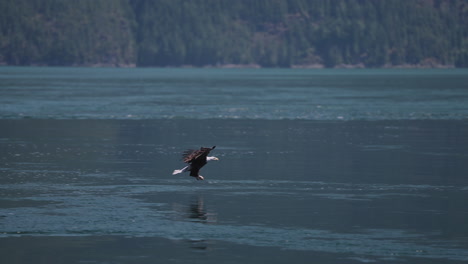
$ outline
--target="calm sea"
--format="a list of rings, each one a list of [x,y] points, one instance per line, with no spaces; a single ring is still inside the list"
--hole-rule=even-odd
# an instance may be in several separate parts
[[[141,69],[0,67],[0,263],[340,263],[468,263],[468,70],[302,70],[280,69]],[[206,181],[198,181],[186,175],[171,175],[172,170],[184,167],[179,155],[186,149],[217,145],[212,154],[221,160],[210,162],[201,172]]]
[[[422,70],[347,70],[253,69],[145,69],[85,68],[36,68],[2,67],[0,71],[0,118],[11,119],[25,118],[82,119],[256,119],[279,120],[285,119],[298,120],[353,120],[468,119],[468,69]]]

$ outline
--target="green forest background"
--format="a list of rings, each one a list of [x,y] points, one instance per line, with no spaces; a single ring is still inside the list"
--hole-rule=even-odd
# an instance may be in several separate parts
[[[122,66],[155,66],[160,67],[203,66],[302,67],[395,67],[402,66],[425,67],[468,67],[468,1],[464,0],[78,0],[0,0],[0,64],[7,65]]]

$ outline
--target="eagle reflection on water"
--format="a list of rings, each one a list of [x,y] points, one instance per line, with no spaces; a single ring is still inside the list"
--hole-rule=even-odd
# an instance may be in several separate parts
[[[175,221],[188,221],[196,223],[207,224],[217,224],[217,213],[211,211],[205,208],[204,200],[202,196],[196,196],[191,199],[190,205],[173,204],[173,209],[175,213]],[[183,240],[184,242],[189,244],[191,249],[205,251],[209,249],[214,242],[206,239],[191,238]]]
[[[195,198],[197,199],[192,200],[192,202],[189,207],[189,211],[188,216],[189,220],[196,222],[198,222],[208,224],[216,224],[217,220],[217,214],[212,212],[207,211],[205,208],[203,197],[199,196]]]
[[[175,215],[176,221],[188,221],[197,223],[210,224],[217,224],[217,213],[206,209],[205,206],[204,200],[202,196],[196,196],[191,199],[189,206],[178,204],[173,204],[173,209],[176,214]]]

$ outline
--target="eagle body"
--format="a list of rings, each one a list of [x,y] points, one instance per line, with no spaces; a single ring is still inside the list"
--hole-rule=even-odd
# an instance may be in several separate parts
[[[214,160],[220,160],[216,157],[209,157],[208,154],[217,146],[214,146],[210,148],[201,147],[199,150],[188,150],[183,153],[183,161],[189,165],[180,170],[174,170],[173,175],[178,174],[184,172],[190,171],[190,176],[197,178],[197,180],[202,180],[205,178],[199,174],[200,169],[207,164],[207,161]]]

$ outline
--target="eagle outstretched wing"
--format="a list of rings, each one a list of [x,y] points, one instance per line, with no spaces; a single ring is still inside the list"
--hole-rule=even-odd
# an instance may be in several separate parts
[[[200,161],[204,161],[206,164],[206,158],[210,151],[214,149],[216,146],[211,147],[213,148],[205,148],[203,147],[198,150],[186,150],[183,154],[183,161],[186,163],[190,163]]]

